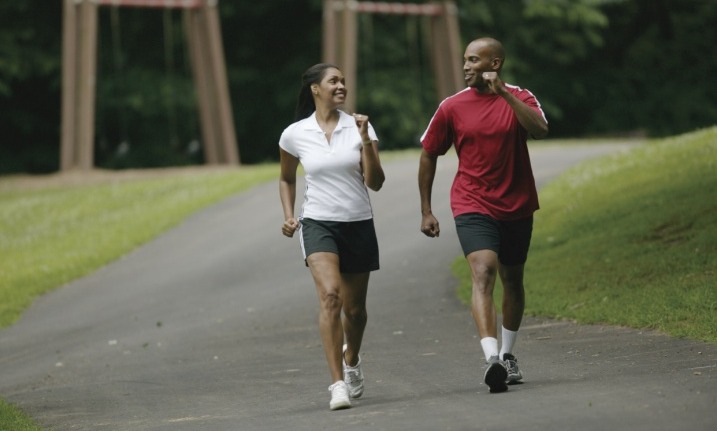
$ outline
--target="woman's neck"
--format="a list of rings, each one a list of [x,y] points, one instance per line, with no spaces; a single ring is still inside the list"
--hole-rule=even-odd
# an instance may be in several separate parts
[[[320,125],[328,125],[332,123],[338,123],[339,113],[338,109],[334,108],[329,108],[317,106],[316,109],[316,118]]]

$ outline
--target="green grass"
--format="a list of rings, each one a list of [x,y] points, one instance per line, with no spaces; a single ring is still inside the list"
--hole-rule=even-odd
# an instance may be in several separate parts
[[[4,401],[0,399],[0,430],[5,431],[41,431],[41,428],[35,425],[29,417]]]
[[[42,187],[28,186],[14,178],[0,180],[0,311],[0,328],[12,324],[37,296],[89,273],[123,255],[177,224],[197,210],[256,184],[278,178],[278,166],[273,164],[235,169],[171,171],[176,173],[137,178],[133,176],[119,176],[86,185],[62,185]],[[63,183],[63,178],[57,177],[56,182]]]
[[[526,269],[526,314],[574,320],[581,323],[602,323],[654,329],[675,336],[717,342],[717,198],[717,127],[672,138],[649,142],[627,153],[586,162],[572,169],[540,191],[541,210],[536,213],[533,239]],[[453,271],[460,278],[459,295],[466,302],[470,299],[471,280],[465,260],[461,257],[454,262]],[[494,293],[498,299],[502,293],[499,288]]]

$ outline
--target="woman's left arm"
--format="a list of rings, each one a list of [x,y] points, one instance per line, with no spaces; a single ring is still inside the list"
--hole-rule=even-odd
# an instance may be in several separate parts
[[[353,114],[360,133],[362,140],[361,161],[363,170],[364,180],[367,187],[374,191],[379,191],[385,180],[385,175],[381,165],[378,150],[377,141],[372,141],[368,133],[368,116],[360,114]]]
[[[364,181],[367,186],[374,191],[379,191],[381,188],[385,180],[385,175],[381,165],[376,141],[367,140],[362,145],[362,153],[361,157],[364,174]]]

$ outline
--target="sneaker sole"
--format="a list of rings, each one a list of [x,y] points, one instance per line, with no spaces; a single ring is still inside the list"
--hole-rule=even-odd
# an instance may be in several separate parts
[[[351,403],[348,401],[344,401],[339,403],[334,404],[330,404],[330,410],[334,411],[337,410],[347,409],[351,407]]]
[[[522,376],[508,376],[506,383],[509,385],[513,385],[522,384]]]
[[[361,389],[355,392],[352,392],[350,386],[349,388],[349,396],[354,399],[357,399],[361,397],[363,393],[363,387],[361,387]]]
[[[507,370],[500,363],[494,363],[490,365],[485,374],[485,382],[489,387],[491,393],[498,393],[507,391],[508,388],[506,383],[507,375]]]

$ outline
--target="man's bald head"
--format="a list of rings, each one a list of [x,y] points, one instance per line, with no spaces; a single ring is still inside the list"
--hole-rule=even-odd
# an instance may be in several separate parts
[[[493,38],[489,37],[484,37],[473,40],[468,46],[474,45],[477,51],[490,53],[489,54],[491,58],[496,58],[500,59],[500,67],[502,68],[503,63],[505,58],[505,52],[503,46],[501,42]]]

